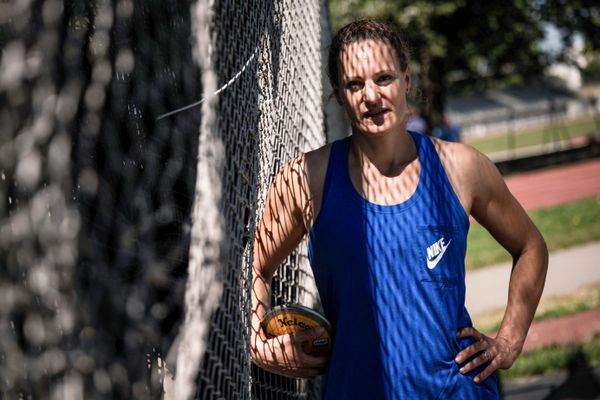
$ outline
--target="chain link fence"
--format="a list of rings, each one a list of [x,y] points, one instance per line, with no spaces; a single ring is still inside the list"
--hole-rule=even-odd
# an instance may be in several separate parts
[[[173,0],[107,1],[10,0],[0,3],[0,354],[0,392],[2,398],[161,398],[169,357],[176,360],[178,337],[185,317],[184,300],[191,251],[202,242],[191,242],[194,214],[216,212],[222,220],[224,249],[217,283],[221,289],[213,314],[203,316],[208,331],[195,385],[196,399],[280,398],[309,398],[318,392],[318,383],[274,376],[252,366],[249,359],[250,262],[253,233],[272,177],[289,158],[324,143],[320,31],[325,9],[319,1],[265,0],[238,2],[229,0],[189,4]],[[215,210],[193,209],[197,188],[200,126],[205,117],[197,104],[204,90],[195,46],[199,44],[192,11],[205,4],[211,8],[209,44],[218,91],[212,109],[212,135],[222,143],[221,200]],[[273,304],[296,302],[319,306],[303,248],[287,259],[273,283]]]

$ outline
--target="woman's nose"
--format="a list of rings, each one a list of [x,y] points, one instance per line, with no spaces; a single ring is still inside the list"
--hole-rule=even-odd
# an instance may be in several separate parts
[[[368,103],[373,103],[379,100],[380,96],[379,90],[375,84],[371,82],[365,82],[365,84],[363,92],[363,100]]]

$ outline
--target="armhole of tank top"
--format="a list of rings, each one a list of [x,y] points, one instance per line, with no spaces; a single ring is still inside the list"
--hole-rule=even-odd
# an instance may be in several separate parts
[[[330,190],[332,177],[335,163],[335,151],[337,146],[339,146],[338,141],[332,143],[329,149],[329,153],[327,156],[327,161],[326,172],[325,176],[321,190],[322,190],[318,212],[314,217],[311,225],[308,230],[309,234],[316,225],[322,213],[327,201],[328,194]]]
[[[430,148],[433,152],[434,157],[438,166],[443,173],[442,179],[453,200],[453,206],[458,213],[463,221],[464,226],[467,230],[470,224],[468,212],[464,208],[460,200],[459,196],[451,182],[443,162],[437,150],[435,143],[431,137],[424,137],[424,139],[429,141],[431,147]]]

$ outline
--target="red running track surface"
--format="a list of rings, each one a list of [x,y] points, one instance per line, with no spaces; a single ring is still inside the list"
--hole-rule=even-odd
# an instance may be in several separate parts
[[[552,167],[545,169],[506,177],[505,180],[511,192],[526,210],[530,210],[567,203],[589,197],[600,195],[600,159],[594,159],[563,166]]]

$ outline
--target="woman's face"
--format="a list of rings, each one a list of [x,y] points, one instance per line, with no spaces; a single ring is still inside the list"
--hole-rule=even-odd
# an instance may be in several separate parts
[[[406,100],[406,93],[409,87],[410,79],[409,67],[402,71],[394,49],[383,41],[365,40],[344,46],[340,54],[340,86],[336,90],[336,96],[344,107],[353,127],[353,131],[371,136],[381,136],[387,133],[405,129],[405,125],[408,112]]]

